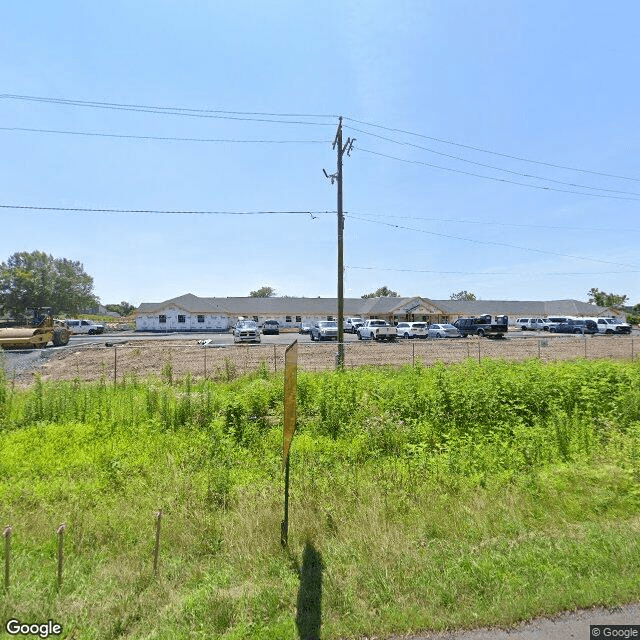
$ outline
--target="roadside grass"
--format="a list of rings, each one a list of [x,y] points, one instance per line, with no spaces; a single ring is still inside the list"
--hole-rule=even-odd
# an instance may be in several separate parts
[[[640,598],[637,562],[640,551],[640,368],[637,363],[587,362],[541,363],[470,362],[449,367],[357,370],[342,373],[298,374],[298,430],[292,446],[289,549],[279,547],[283,484],[281,465],[282,377],[261,371],[227,383],[128,379],[118,385],[38,382],[28,391],[11,389],[0,377],[0,523],[13,525],[10,590],[0,596],[0,620],[56,621],[75,639],[297,638],[314,633],[325,639],[507,623],[577,607],[620,604]],[[66,521],[64,583],[56,590],[56,526]],[[160,572],[153,577],[154,514],[163,509]]]

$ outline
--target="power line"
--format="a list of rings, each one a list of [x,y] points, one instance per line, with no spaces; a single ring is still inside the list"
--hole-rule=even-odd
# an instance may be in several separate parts
[[[503,276],[516,276],[520,278],[524,275],[520,272],[513,272],[515,271],[503,272],[469,271],[445,271],[441,270],[388,268],[364,266],[346,265],[345,269],[384,271],[418,273],[467,275],[486,276],[484,275]],[[640,271],[614,271],[592,272],[545,272],[537,271],[533,274],[537,277],[542,275],[547,276],[594,276],[614,274],[640,273]]]
[[[18,100],[61,105],[139,112],[205,118],[263,122],[325,126],[336,126],[331,122],[319,122],[277,119],[251,116],[269,116],[281,118],[300,117],[333,118],[338,116],[315,114],[286,114],[255,112],[239,112],[218,110],[196,109],[142,105],[134,105],[93,101],[74,100],[62,98],[52,98],[6,94],[0,94],[0,99]]]
[[[448,222],[464,224],[471,224],[491,226],[540,229],[547,230],[564,230],[594,232],[610,232],[635,233],[640,233],[640,229],[634,229],[615,227],[578,227],[558,225],[539,225],[519,223],[509,223],[497,221],[483,221],[463,219],[413,216],[401,216],[389,214],[378,214],[354,211],[354,214],[371,217],[380,217],[398,219],[418,220],[428,222]]]
[[[204,210],[163,210],[141,209],[121,209],[99,208],[75,207],[62,207],[19,205],[0,204],[0,209],[43,211],[66,212],[107,213],[150,214],[181,214],[204,215],[235,215],[239,216],[252,215],[278,215],[295,214],[310,215],[313,219],[314,215],[327,214],[335,214],[337,211],[313,210],[301,210],[297,211],[291,210],[269,211],[265,210],[251,211],[226,211]]]
[[[493,176],[489,176],[434,164],[422,161],[406,159],[386,154],[363,148],[358,145],[357,149],[364,152],[406,163],[422,165],[447,171],[494,181],[512,184],[531,188],[541,190],[575,194],[594,197],[622,200],[640,201],[640,198],[590,193],[531,184]]]
[[[599,191],[636,196],[640,196],[640,193],[596,187],[558,180],[551,178],[524,173],[488,164],[475,161],[438,151],[424,146],[411,143],[404,141],[400,141],[352,127],[349,127],[351,130],[380,139],[391,142],[398,145],[407,146],[427,151],[431,153],[473,165],[491,169],[522,177],[544,181],[577,188],[584,188]]]
[[[534,160],[527,158],[494,151],[474,146],[434,137],[398,128],[394,128],[355,119],[344,116],[344,120],[346,120],[367,126],[378,128],[388,131],[410,135],[438,142],[489,154],[529,163],[537,164],[555,168],[562,169],[619,179],[640,182],[640,178],[636,178],[601,172],[580,168]]]
[[[409,227],[392,223],[372,220],[354,215],[350,213],[349,218],[399,229],[428,234],[429,235],[464,241],[478,244],[499,246],[561,257],[601,263],[624,267],[630,267],[634,269],[639,269],[638,265],[603,260],[599,259],[560,253],[547,250],[538,249],[496,241],[485,241],[448,234],[439,233],[422,229]]]
[[[165,141],[194,142],[211,143],[246,143],[285,144],[289,143],[296,144],[325,144],[332,142],[329,140],[281,140],[237,139],[204,138],[182,137],[156,136],[149,136],[80,131],[62,130],[29,128],[21,127],[0,127],[2,131],[30,132],[37,133],[60,134],[80,136],[101,137],[123,139],[131,139]]]

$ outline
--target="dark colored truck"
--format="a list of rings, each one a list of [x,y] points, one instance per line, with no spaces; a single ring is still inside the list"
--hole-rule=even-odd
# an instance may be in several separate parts
[[[503,338],[507,332],[508,328],[508,317],[505,315],[495,316],[495,322],[492,322],[492,316],[487,314],[478,317],[460,318],[452,323],[459,331],[462,337],[470,335],[476,335],[481,337],[496,338]]]

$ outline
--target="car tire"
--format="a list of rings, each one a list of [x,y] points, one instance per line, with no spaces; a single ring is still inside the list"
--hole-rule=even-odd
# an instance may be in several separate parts
[[[404,340],[405,339],[409,339],[410,336],[409,333],[405,332],[403,335]]]
[[[485,333],[483,329],[478,329],[477,334],[480,337],[484,337],[485,335]]]
[[[359,330],[357,333],[357,336],[358,340],[362,340],[362,336]]]

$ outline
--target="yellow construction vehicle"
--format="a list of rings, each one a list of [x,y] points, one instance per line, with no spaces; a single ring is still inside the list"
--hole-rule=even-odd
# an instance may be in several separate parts
[[[6,349],[16,349],[45,348],[51,341],[55,347],[68,345],[70,333],[68,329],[63,323],[57,325],[53,318],[50,308],[33,309],[33,319],[25,325],[0,328],[0,347]]]

